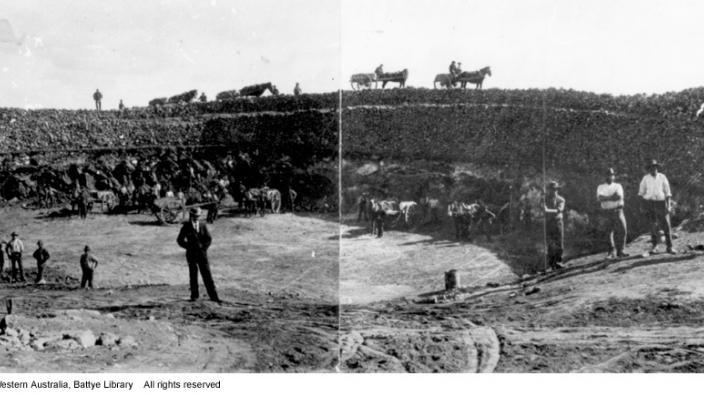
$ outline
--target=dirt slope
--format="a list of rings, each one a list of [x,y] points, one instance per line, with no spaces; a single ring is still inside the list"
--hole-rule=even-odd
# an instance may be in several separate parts
[[[438,331],[450,338],[443,344],[462,348],[465,344],[452,335],[477,327],[494,330],[500,345],[500,355],[494,371],[507,372],[651,372],[695,372],[704,369],[704,290],[701,280],[704,276],[704,259],[700,252],[687,249],[688,244],[695,245],[704,238],[703,233],[679,231],[676,246],[682,251],[677,255],[661,254],[643,258],[639,255],[649,248],[647,237],[638,238],[627,250],[634,257],[618,262],[604,260],[605,253],[568,261],[568,268],[559,272],[520,278],[512,274],[511,265],[496,257],[503,257],[498,244],[459,244],[443,238],[442,228],[435,233],[425,230],[425,236],[393,230],[386,233],[382,239],[373,239],[358,227],[343,228],[341,252],[341,331],[351,334],[368,332],[371,342],[376,339],[372,333],[379,328],[404,328],[402,333],[431,334]],[[381,365],[370,359],[342,360],[350,371],[467,371],[470,366],[461,364],[451,353],[437,353],[431,365]],[[443,292],[443,272],[451,268],[458,269],[465,289],[449,294]],[[386,340],[377,350],[391,356],[400,348]],[[491,357],[495,350],[477,343],[475,348]],[[426,348],[434,343],[419,341],[415,341]],[[397,343],[407,335],[396,336]]]

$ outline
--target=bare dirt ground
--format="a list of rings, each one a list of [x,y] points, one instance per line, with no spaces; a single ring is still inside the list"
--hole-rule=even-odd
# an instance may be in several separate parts
[[[607,262],[602,254],[570,260],[566,270],[535,276],[518,276],[517,263],[505,261],[507,238],[488,243],[481,236],[473,244],[449,241],[449,225],[424,226],[417,233],[390,229],[381,240],[370,237],[364,227],[346,219],[340,230],[336,218],[286,214],[252,218],[224,217],[210,227],[215,239],[210,254],[215,281],[225,304],[188,301],[188,279],[184,254],[175,244],[178,226],[155,226],[147,215],[109,216],[93,214],[88,220],[44,218],[41,212],[5,208],[1,233],[20,232],[30,252],[36,239],[43,239],[52,256],[47,273],[48,285],[9,284],[6,277],[0,283],[0,297],[13,299],[13,313],[0,322],[0,371],[233,372],[248,371],[451,372],[631,372],[635,371],[696,372],[704,370],[704,275],[702,251],[686,249],[704,239],[702,232],[678,230],[677,255],[638,256],[648,248],[647,238],[639,238],[627,248],[633,258]],[[99,260],[95,290],[80,290],[78,258],[84,244],[90,244]],[[457,268],[464,288],[452,293],[443,292],[443,272]],[[28,279],[35,274],[33,259],[24,260]]]
[[[250,218],[222,217],[209,227],[214,239],[209,254],[213,274],[223,305],[209,302],[201,283],[201,300],[189,303],[188,274],[184,251],[174,243],[180,226],[156,226],[148,215],[113,216],[94,214],[84,221],[76,218],[47,219],[44,212],[5,208],[3,212],[2,235],[18,230],[27,248],[24,265],[28,280],[32,280],[37,268],[31,256],[37,239],[42,239],[52,256],[47,272],[48,285],[9,284],[6,271],[0,286],[0,296],[13,300],[13,314],[5,317],[7,330],[0,338],[0,371],[134,372],[139,371],[237,372],[248,371],[334,371],[337,364],[338,300],[338,230],[336,217],[284,214]],[[80,277],[79,256],[87,243],[100,261],[93,290],[78,290]]]
[[[649,248],[648,237],[637,238],[626,250],[634,256],[622,261],[606,261],[605,253],[567,261],[567,269],[542,275],[518,277],[518,263],[502,261],[509,240],[498,239],[492,244],[480,238],[473,243],[459,243],[448,240],[450,225],[424,228],[418,233],[388,230],[381,239],[373,238],[349,217],[342,228],[340,275],[342,371],[472,371],[529,372],[698,372],[704,370],[704,259],[702,252],[686,248],[704,240],[703,233],[679,231],[675,244],[680,251],[677,255],[660,254],[640,257]],[[451,268],[459,271],[464,288],[452,293],[444,293],[443,273]]]

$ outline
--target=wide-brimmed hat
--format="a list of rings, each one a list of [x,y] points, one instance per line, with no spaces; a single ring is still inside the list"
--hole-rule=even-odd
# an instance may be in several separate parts
[[[547,189],[556,190],[560,189],[561,187],[557,181],[551,181],[546,184]]]
[[[11,234],[11,236],[18,236],[19,234],[17,232],[13,231]]]
[[[90,251],[90,247],[87,245],[85,245],[84,250],[85,252]]]
[[[646,168],[648,169],[652,169],[653,167],[657,167],[658,169],[662,168],[662,164],[658,163],[658,161],[654,159],[653,159],[647,164]]]
[[[607,176],[616,175],[616,173],[614,169],[612,168],[608,168],[606,172],[606,174]]]
[[[194,207],[189,210],[189,214],[192,216],[194,216],[198,217],[202,215],[202,211],[200,207]]]

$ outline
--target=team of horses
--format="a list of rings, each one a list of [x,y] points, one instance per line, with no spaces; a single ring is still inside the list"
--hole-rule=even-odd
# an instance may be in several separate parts
[[[240,97],[259,97],[263,95],[267,90],[273,95],[279,95],[279,91],[276,86],[270,82],[242,87],[240,90],[230,90],[221,92],[216,95],[216,101],[231,100],[236,99]]]
[[[492,234],[498,233],[502,234],[507,231],[510,224],[510,206],[509,202],[495,208],[491,208],[480,200],[468,203],[455,201],[446,206],[437,198],[423,197],[418,202],[409,200],[405,201],[393,199],[376,199],[365,193],[358,198],[358,221],[368,221],[371,234],[376,234],[378,224],[374,220],[380,216],[384,218],[384,222],[390,227],[400,226],[406,229],[415,229],[424,224],[436,224],[441,222],[441,216],[445,213],[453,220],[456,240],[470,240],[475,233],[482,232],[490,242]]]
[[[483,85],[483,82],[486,76],[491,76],[491,70],[488,66],[476,71],[466,72],[462,72],[456,75],[448,73],[440,74],[436,75],[434,82],[434,87],[438,89],[438,86],[448,88],[453,88],[459,83],[461,87],[466,90],[467,84],[475,84],[475,89],[481,89]]]
[[[457,74],[443,73],[436,75],[433,84],[436,89],[439,87],[443,88],[454,88],[459,84],[462,89],[466,89],[468,84],[474,84],[476,89],[482,89],[484,79],[488,76],[492,75],[490,66],[488,66],[478,70],[461,72]],[[360,90],[366,88],[370,89],[378,87],[378,82],[382,83],[383,90],[389,82],[398,83],[400,88],[404,88],[408,77],[408,69],[396,72],[379,74],[373,73],[363,73],[353,74],[350,78],[350,83],[353,90]]]
[[[255,215],[263,216],[268,211],[273,214],[281,213],[282,205],[282,194],[278,189],[270,188],[266,186],[258,188],[247,188],[240,183],[239,188],[238,200],[243,213],[248,216]],[[297,194],[295,190],[288,188],[288,197],[292,213],[294,211]]]

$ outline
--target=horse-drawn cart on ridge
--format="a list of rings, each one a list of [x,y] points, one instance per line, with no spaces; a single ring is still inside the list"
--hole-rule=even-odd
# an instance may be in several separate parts
[[[351,86],[353,90],[360,90],[366,88],[370,89],[377,88],[379,82],[382,82],[382,89],[385,88],[386,84],[390,82],[397,82],[401,88],[405,87],[405,83],[408,77],[408,69],[396,72],[379,74],[375,73],[363,73],[353,74],[350,79]]]

